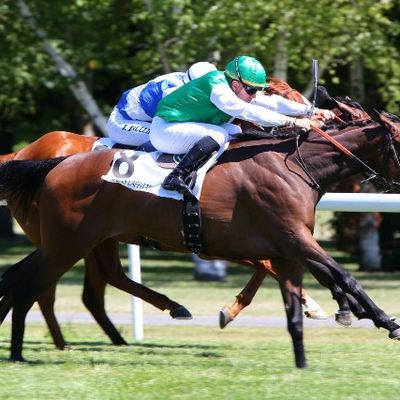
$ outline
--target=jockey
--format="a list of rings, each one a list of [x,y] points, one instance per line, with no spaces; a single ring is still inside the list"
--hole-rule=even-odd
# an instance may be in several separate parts
[[[176,72],[163,75],[151,80],[147,83],[130,89],[124,92],[116,105],[109,118],[107,124],[107,128],[108,134],[111,140],[117,143],[133,146],[139,146],[149,141],[150,126],[159,102],[165,95],[186,83],[216,69],[213,64],[206,62],[199,62],[194,64],[185,72]]]
[[[294,126],[310,130],[312,122],[309,118],[296,118],[283,114],[306,116],[311,108],[281,98],[281,100],[257,93],[267,87],[265,70],[259,61],[252,57],[244,56],[239,56],[230,61],[226,66],[225,71],[212,71],[199,78],[179,88],[161,100],[150,128],[150,141],[157,150],[168,153],[177,154],[187,153],[175,169],[165,179],[162,185],[164,189],[177,191],[182,194],[192,195],[190,189],[185,181],[191,173],[205,163],[214,151],[218,150],[236,134],[241,132],[240,127],[229,122],[236,118],[253,122],[262,126]],[[333,118],[330,114],[322,110],[322,117],[326,119]]]

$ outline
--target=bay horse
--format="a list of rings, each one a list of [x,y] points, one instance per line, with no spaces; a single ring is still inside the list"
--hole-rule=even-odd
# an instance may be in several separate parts
[[[303,267],[307,268],[320,283],[329,288],[338,302],[340,310],[349,311],[350,307],[342,292],[353,297],[362,307],[374,324],[389,331],[389,338],[400,339],[400,326],[372,301],[358,282],[322,249],[312,235],[315,219],[315,208],[322,195],[334,184],[362,171],[364,167],[313,132],[303,136],[298,150],[305,161],[307,172],[297,159],[296,139],[278,140],[265,139],[233,143],[206,176],[200,202],[204,237],[204,255],[224,259],[245,260],[272,260],[277,271],[288,320],[288,330],[292,338],[296,367],[306,368],[300,293],[302,282]],[[0,282],[0,316],[6,314],[12,306],[11,360],[23,361],[22,350],[26,314],[39,294],[52,285],[78,260],[85,257],[97,245],[109,239],[138,244],[142,237],[158,242],[161,250],[188,252],[181,234],[182,202],[158,197],[148,193],[132,191],[122,186],[102,181],[101,176],[107,173],[115,150],[76,154],[67,158],[38,161],[10,161],[0,166],[0,196],[17,202],[22,213],[28,212],[32,202],[38,202],[41,230],[41,247],[7,270]],[[335,135],[336,140],[389,180],[399,179],[400,118],[383,114],[378,123],[370,121],[366,126],[346,128]],[[310,177],[320,185],[318,192],[310,182]]]
[[[134,283],[123,273],[118,254],[115,250],[116,244],[108,241],[96,247],[95,251],[85,257],[85,270],[84,287],[82,298],[84,304],[114,345],[127,344],[107,315],[104,306],[105,285],[108,283],[132,295],[142,298],[162,310],[171,310],[171,317],[182,317],[181,312],[185,313],[179,304],[154,291],[147,292],[144,286]],[[64,131],[53,131],[46,134],[17,152],[0,155],[0,163],[12,160],[38,160],[47,159],[89,151],[98,137],[80,135]],[[237,316],[243,308],[250,304],[259,287],[267,274],[276,277],[276,273],[268,260],[252,261],[248,260],[243,262],[256,268],[256,272],[231,306],[225,306],[220,312],[220,325],[222,329]],[[65,346],[65,342],[54,312],[55,290],[55,285],[40,295],[38,303],[56,347],[62,350]],[[10,202],[9,207],[13,215],[33,244],[40,246],[40,228],[37,215],[32,211],[27,219],[23,219],[14,204]],[[306,101],[302,95],[282,80],[271,77],[269,83],[268,94],[277,94],[294,101],[301,102]],[[325,315],[319,305],[308,295],[306,291],[302,289],[302,303],[306,308],[305,313],[307,317],[319,319]]]

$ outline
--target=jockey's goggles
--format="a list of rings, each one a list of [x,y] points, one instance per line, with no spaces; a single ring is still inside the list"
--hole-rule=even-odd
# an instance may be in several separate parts
[[[262,91],[263,89],[263,88],[251,86],[246,85],[241,82],[243,87],[245,91],[248,95],[254,95],[258,92],[256,91]]]

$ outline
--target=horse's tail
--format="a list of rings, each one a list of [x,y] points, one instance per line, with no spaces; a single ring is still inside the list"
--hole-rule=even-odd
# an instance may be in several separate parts
[[[32,202],[35,195],[40,186],[49,172],[67,157],[64,156],[52,159],[42,160],[13,160],[0,164],[0,200],[7,200],[8,203],[15,203],[18,209],[22,209],[23,216],[25,215]]]

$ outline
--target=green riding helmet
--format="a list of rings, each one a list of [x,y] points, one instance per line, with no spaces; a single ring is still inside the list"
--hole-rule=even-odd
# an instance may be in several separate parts
[[[256,59],[252,57],[246,56],[238,56],[233,59],[226,65],[225,70],[225,75],[232,79],[241,81],[243,84],[254,87],[266,88],[269,86],[266,82],[267,78],[267,74],[264,68],[260,62]]]

